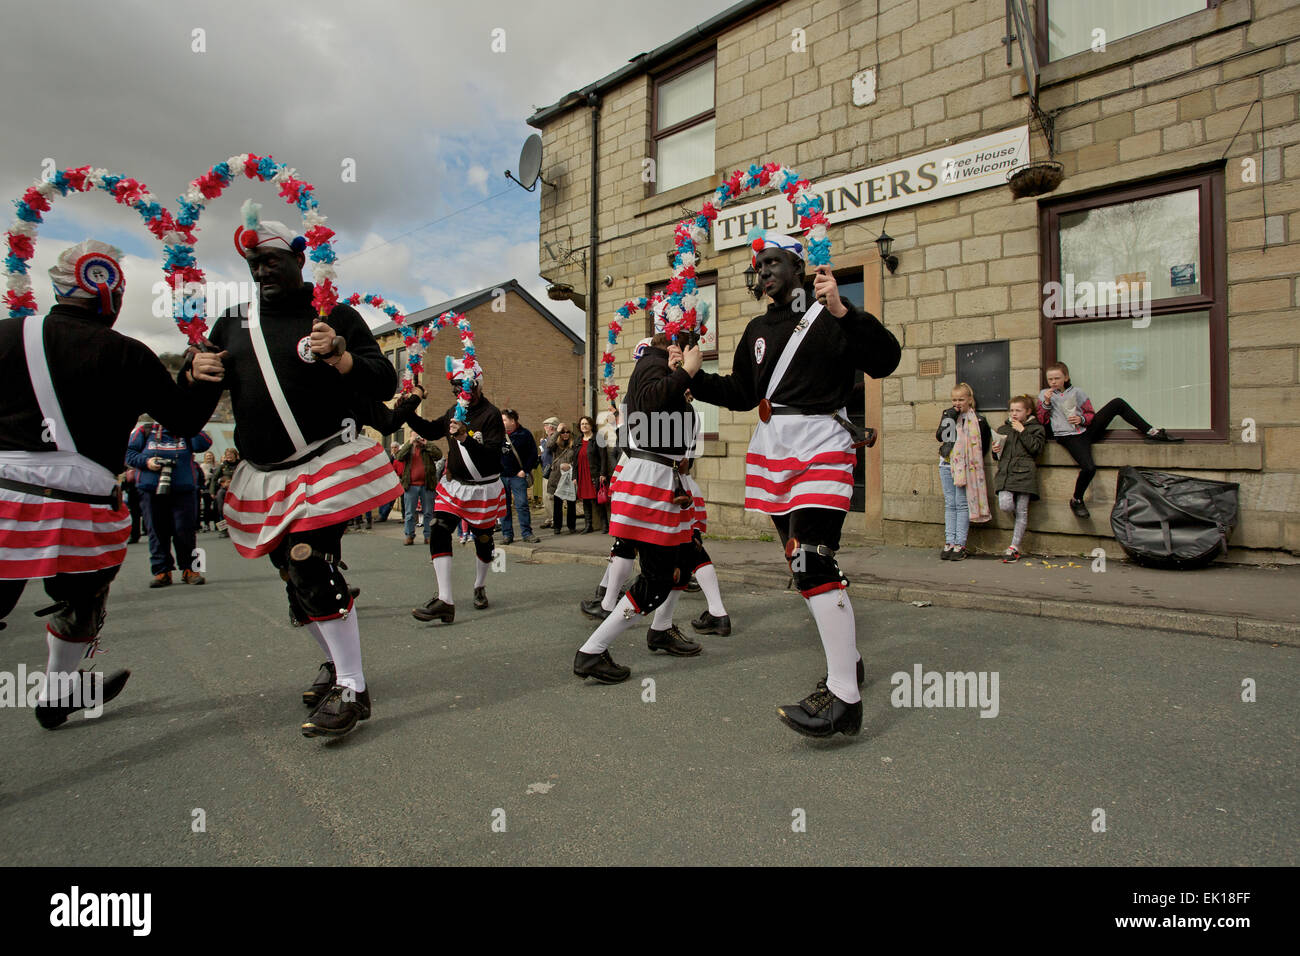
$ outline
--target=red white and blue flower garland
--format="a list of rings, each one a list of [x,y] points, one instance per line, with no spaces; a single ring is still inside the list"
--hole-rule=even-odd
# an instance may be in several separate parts
[[[476,368],[475,349],[471,326],[467,316],[448,312],[438,317],[438,321],[456,319],[456,325],[463,347],[463,366],[467,371]],[[457,394],[457,407],[454,419],[461,422],[468,422],[468,409],[472,396],[471,392],[462,388]],[[453,380],[453,359],[448,355],[445,362],[446,374],[449,381]]]
[[[313,264],[313,304],[320,316],[327,316],[339,300],[334,284],[336,256],[331,241],[335,233],[325,225],[326,219],[320,212],[313,185],[296,177],[297,171],[268,157],[247,153],[236,155],[214,165],[209,172],[195,179],[178,202],[181,213],[173,221],[174,228],[163,233],[165,260],[163,268],[173,291],[174,315],[178,326],[192,344],[200,344],[207,329],[204,298],[201,292],[186,299],[186,287],[203,289],[204,274],[197,266],[194,250],[195,239],[193,232],[207,202],[220,196],[241,172],[247,178],[278,185],[280,196],[301,212],[308,255]]]
[[[715,191],[713,200],[706,201],[698,216],[678,222],[674,235],[676,251],[673,260],[673,275],[663,293],[628,301],[616,310],[618,317],[610,322],[607,348],[601,359],[604,364],[604,392],[612,406],[616,406],[619,387],[614,381],[614,347],[624,322],[636,311],[654,305],[661,296],[664,300],[663,331],[673,340],[679,332],[693,330],[698,325],[701,336],[705,335],[707,315],[698,314],[704,305],[697,293],[696,278],[697,248],[708,239],[708,230],[726,203],[754,188],[772,185],[781,190],[794,207],[807,239],[807,262],[814,267],[831,265],[830,244],[821,198],[813,193],[809,181],[800,179],[794,171],[778,163],[752,164],[745,173],[737,170]],[[761,249],[761,238],[753,238],[752,248]]]
[[[15,201],[16,216],[6,234],[7,253],[4,260],[7,290],[3,299],[11,317],[22,317],[35,314],[37,305],[30,281],[29,264],[35,253],[35,241],[44,213],[50,211],[54,195],[65,196],[72,192],[89,192],[96,187],[112,195],[115,201],[137,211],[150,231],[159,239],[176,227],[171,215],[149,192],[145,185],[131,178],[110,174],[105,170],[83,166],[56,171],[50,178],[36,182],[25,191],[21,199]]]

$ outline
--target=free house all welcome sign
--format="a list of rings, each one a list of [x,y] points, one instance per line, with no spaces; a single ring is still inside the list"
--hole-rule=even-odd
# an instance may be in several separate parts
[[[1029,162],[1029,126],[1025,125],[966,142],[954,144],[813,184],[831,225],[1004,184],[1009,171]],[[747,244],[747,233],[756,226],[796,235],[797,219],[793,207],[780,192],[772,192],[767,197],[733,207],[724,207],[712,229],[715,252]]]

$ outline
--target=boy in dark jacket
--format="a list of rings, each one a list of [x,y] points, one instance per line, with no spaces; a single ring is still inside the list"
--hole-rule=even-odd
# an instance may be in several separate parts
[[[1027,526],[1028,504],[1038,498],[1035,459],[1041,452],[1047,440],[1046,430],[1034,417],[1035,402],[1032,396],[1022,395],[1010,400],[1009,420],[995,431],[1000,438],[994,439],[994,457],[1000,462],[994,485],[1000,510],[1016,514],[1012,540],[1003,557],[1004,563],[1013,563],[1020,558],[1019,548]]]

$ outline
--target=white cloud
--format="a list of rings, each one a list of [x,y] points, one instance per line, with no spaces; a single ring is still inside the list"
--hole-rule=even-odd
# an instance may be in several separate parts
[[[466,177],[471,187],[484,195],[488,194],[487,182],[489,173],[485,167],[475,164],[470,166],[467,172]]]

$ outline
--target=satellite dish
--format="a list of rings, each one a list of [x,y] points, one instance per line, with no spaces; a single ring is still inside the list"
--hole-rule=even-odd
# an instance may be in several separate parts
[[[521,150],[519,161],[519,171],[517,179],[510,171],[505,171],[505,176],[518,184],[528,191],[533,192],[539,179],[548,185],[553,185],[540,177],[542,158],[542,140],[539,134],[532,134],[525,141]]]

